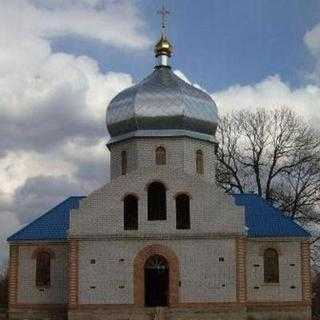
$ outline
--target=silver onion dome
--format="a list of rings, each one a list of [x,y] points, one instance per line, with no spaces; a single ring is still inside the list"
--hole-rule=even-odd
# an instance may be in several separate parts
[[[149,76],[136,85],[121,92],[111,101],[108,108],[106,117],[108,130],[111,137],[109,144],[126,139],[134,137],[158,137],[187,136],[209,141],[215,141],[214,137],[218,122],[218,112],[216,104],[208,94],[184,81],[173,73],[170,67],[167,64],[169,59],[159,59],[159,64]]]

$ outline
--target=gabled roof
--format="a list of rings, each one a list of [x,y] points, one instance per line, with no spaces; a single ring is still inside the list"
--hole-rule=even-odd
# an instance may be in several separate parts
[[[23,228],[19,231],[8,238],[8,241],[37,240],[67,240],[67,232],[69,228],[69,223],[70,213],[71,209],[75,209],[79,208],[79,203],[81,199],[86,198],[78,196],[78,197],[73,196],[68,198],[43,215],[38,218],[28,225]]]
[[[235,200],[235,204],[239,206],[244,206],[245,212],[245,222],[248,229],[248,237],[256,238],[259,237],[308,237],[311,235],[290,218],[283,215],[280,210],[274,207],[259,196],[254,194],[232,194]],[[7,239],[10,242],[16,241],[41,240],[46,241],[61,240],[66,240],[68,235],[70,213],[71,209],[75,209],[79,208],[79,201],[86,197],[70,197],[16,233]]]
[[[248,237],[256,238],[257,237],[310,237],[310,234],[306,230],[296,223],[293,219],[286,216],[280,210],[276,208],[270,203],[261,197],[255,194],[232,194],[235,199],[235,204],[241,206],[245,206],[245,223],[248,229]]]

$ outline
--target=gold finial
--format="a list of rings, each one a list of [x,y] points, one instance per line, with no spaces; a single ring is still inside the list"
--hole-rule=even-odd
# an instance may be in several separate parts
[[[171,57],[172,50],[172,46],[168,40],[162,35],[159,41],[156,43],[155,48],[155,53],[156,57],[160,56],[161,55],[165,55],[169,57]]]
[[[164,5],[163,5],[161,9],[157,12],[161,17],[161,36],[160,40],[156,43],[155,48],[155,53],[156,57],[166,55],[164,56],[171,57],[172,50],[172,46],[168,40],[166,36],[166,16],[170,14],[170,12],[166,9]]]

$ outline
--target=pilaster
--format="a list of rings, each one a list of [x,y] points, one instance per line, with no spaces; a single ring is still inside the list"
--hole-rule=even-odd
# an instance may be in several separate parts
[[[9,264],[9,308],[17,304],[18,286],[18,274],[19,254],[19,249],[18,245],[10,245]]]
[[[236,282],[237,302],[240,303],[246,303],[247,297],[246,271],[246,264],[247,246],[247,242],[246,238],[237,238],[236,241]]]
[[[310,303],[311,301],[311,279],[310,258],[310,245],[309,241],[302,241],[301,244],[301,269],[302,289],[302,300],[305,302]]]
[[[68,295],[68,302],[69,308],[75,308],[78,306],[78,302],[79,272],[79,241],[74,239],[70,239],[69,244],[69,252],[68,263],[69,267],[68,269],[69,275],[68,273],[69,278]]]

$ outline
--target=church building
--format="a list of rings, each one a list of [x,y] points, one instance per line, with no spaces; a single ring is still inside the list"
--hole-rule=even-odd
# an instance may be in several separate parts
[[[166,36],[162,35],[155,47],[156,65],[150,75],[137,84],[119,93],[108,105],[106,119],[110,139],[107,145],[110,152],[110,182],[85,197],[70,197],[7,239],[10,246],[9,319],[131,320],[164,319],[168,320],[189,319],[307,320],[311,318],[310,256],[309,233],[257,194],[227,194],[217,186],[215,175],[217,142],[214,135],[219,122],[217,106],[208,94],[180,79],[171,69],[170,62],[172,47]]]

